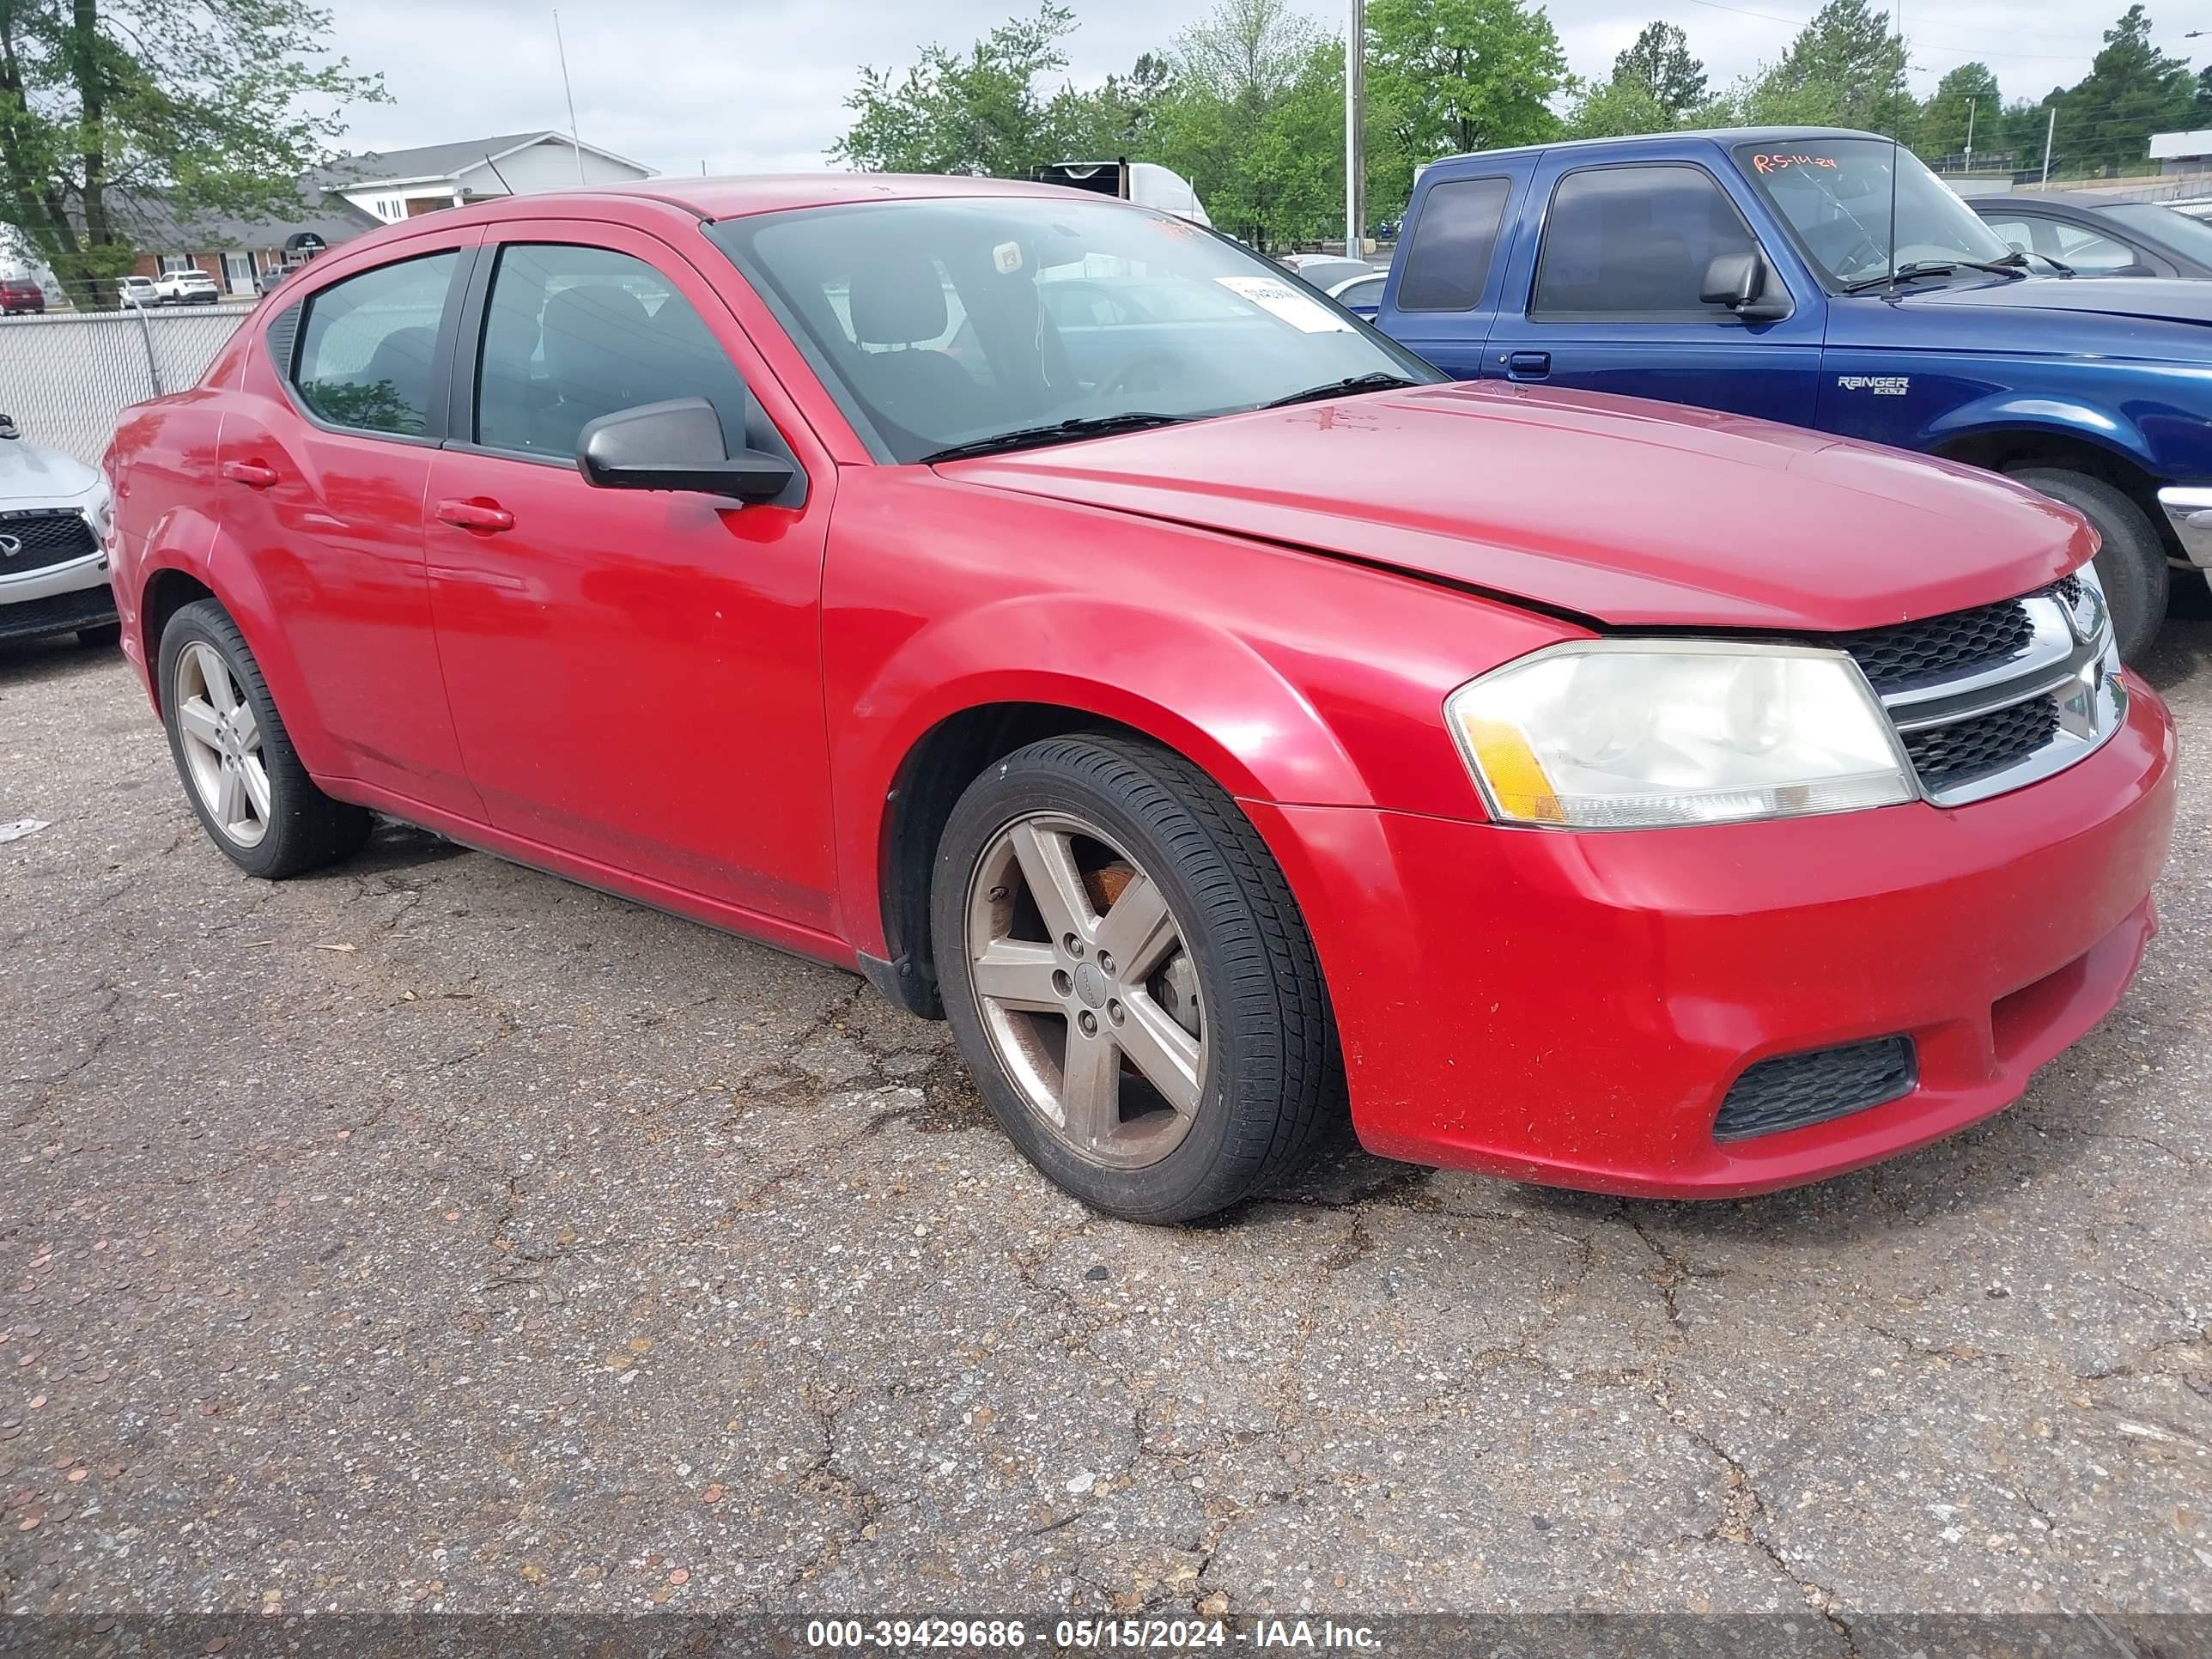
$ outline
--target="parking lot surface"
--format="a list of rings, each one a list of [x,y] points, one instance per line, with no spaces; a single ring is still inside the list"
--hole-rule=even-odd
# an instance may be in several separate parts
[[[1336,1154],[1285,1194],[1204,1229],[1149,1230],[1096,1219],[1027,1170],[987,1119],[941,1028],[897,1013],[848,977],[394,827],[339,871],[276,886],[244,878],[204,841],[137,685],[118,658],[61,645],[0,648],[0,818],[49,823],[0,848],[0,1607],[10,1612],[459,1610],[1784,1610],[1831,1620],[1898,1610],[2212,1612],[2212,622],[2174,623],[2150,668],[2182,723],[2186,775],[2159,941],[2123,1009],[1995,1121],[1919,1154],[1806,1192],[1703,1206],[1600,1200]]]

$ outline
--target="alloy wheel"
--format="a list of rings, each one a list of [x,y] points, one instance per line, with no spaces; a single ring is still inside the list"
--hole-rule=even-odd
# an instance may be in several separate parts
[[[222,835],[240,847],[257,847],[267,833],[271,814],[271,793],[257,717],[228,663],[213,647],[197,639],[186,644],[178,660],[174,680],[178,723],[185,768],[199,800]]]
[[[1007,825],[988,844],[971,876],[966,912],[969,971],[985,1031],[1000,1064],[1028,1108],[1080,1158],[1110,1168],[1141,1168],[1167,1157],[1189,1132],[1205,1090],[1209,1048],[1194,961],[1164,890],[1101,827],[1066,812],[1028,815]]]

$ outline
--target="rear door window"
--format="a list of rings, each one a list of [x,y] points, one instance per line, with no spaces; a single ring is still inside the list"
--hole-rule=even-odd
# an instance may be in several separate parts
[[[375,268],[320,289],[306,300],[293,380],[300,398],[313,414],[331,425],[378,434],[419,437],[428,432],[434,351],[439,329],[459,255],[452,250]]]
[[[1512,180],[1498,177],[1441,182],[1430,188],[1405,255],[1397,301],[1401,311],[1450,311],[1473,308],[1484,292]]]

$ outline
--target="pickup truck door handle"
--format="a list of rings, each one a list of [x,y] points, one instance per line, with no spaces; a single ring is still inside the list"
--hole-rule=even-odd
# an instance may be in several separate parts
[[[1509,379],[1542,379],[1549,374],[1551,364],[1551,355],[1548,351],[1522,350],[1508,353],[1504,358]]]
[[[273,468],[259,462],[234,460],[223,463],[221,468],[223,477],[256,489],[267,489],[278,482],[278,472]]]
[[[511,530],[514,523],[514,514],[495,502],[481,500],[446,499],[439,501],[434,509],[437,519],[447,524],[466,529],[489,532]]]

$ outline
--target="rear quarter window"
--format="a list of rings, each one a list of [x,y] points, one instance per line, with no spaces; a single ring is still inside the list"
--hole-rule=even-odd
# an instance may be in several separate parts
[[[1398,308],[1403,311],[1445,311],[1470,309],[1478,302],[1486,285],[1512,180],[1498,177],[1441,182],[1431,187],[1413,229],[1399,285]]]

